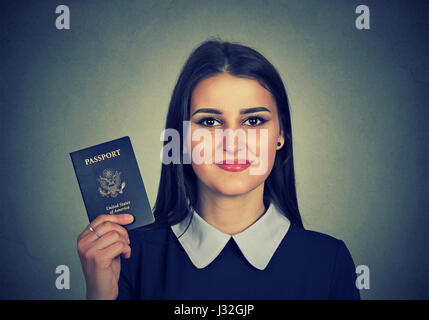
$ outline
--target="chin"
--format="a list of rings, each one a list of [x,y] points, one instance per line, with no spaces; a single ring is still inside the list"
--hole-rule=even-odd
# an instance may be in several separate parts
[[[257,187],[260,183],[257,183],[249,181],[231,179],[228,181],[211,187],[219,193],[226,196],[236,196],[245,194],[251,191]]]
[[[237,196],[245,194],[253,190],[262,184],[263,184],[266,178],[265,176],[249,175],[247,171],[232,173],[224,171],[218,168],[214,170],[198,170],[202,167],[194,167],[194,171],[198,178],[199,182],[209,189],[216,193],[226,196]]]

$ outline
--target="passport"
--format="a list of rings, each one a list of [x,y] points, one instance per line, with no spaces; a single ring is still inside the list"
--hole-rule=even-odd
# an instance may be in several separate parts
[[[134,215],[134,221],[130,224],[122,226],[130,230],[153,223],[155,220],[148,199],[146,191],[132,146],[130,138],[127,136],[70,153],[70,155],[88,216],[90,222],[96,218],[99,214],[119,214],[128,213]]]

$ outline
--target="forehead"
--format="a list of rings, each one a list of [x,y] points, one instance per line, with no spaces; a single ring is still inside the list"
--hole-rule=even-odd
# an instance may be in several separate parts
[[[202,80],[196,87],[193,92],[191,100],[191,113],[200,107],[211,107],[227,111],[239,108],[249,107],[264,106],[271,109],[275,109],[275,101],[270,92],[262,86],[257,80],[245,78],[241,78],[227,74],[220,74]]]

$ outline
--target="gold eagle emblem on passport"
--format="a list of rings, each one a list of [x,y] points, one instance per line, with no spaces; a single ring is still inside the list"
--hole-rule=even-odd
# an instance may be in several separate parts
[[[102,171],[102,175],[98,177],[98,181],[100,185],[98,189],[99,194],[104,197],[110,197],[114,198],[118,196],[118,194],[122,194],[126,184],[125,181],[121,181],[121,172],[115,171],[109,168]]]

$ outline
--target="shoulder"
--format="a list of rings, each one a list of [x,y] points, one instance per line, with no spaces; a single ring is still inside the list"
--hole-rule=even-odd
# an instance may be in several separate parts
[[[351,255],[344,241],[327,234],[311,230],[303,229],[295,226],[291,226],[291,233],[289,239],[289,244],[296,257],[300,257],[307,262],[318,263],[326,263],[331,266],[338,264],[348,264],[350,267],[353,263]]]
[[[301,268],[316,276],[313,280],[316,282],[321,278],[329,279],[329,298],[336,299],[359,299],[360,295],[355,285],[356,278],[355,265],[352,257],[344,241],[323,233],[315,231],[303,229],[295,226],[291,226],[290,242],[294,257],[297,259]]]
[[[334,237],[333,236],[316,231],[300,228],[295,226],[291,226],[291,236],[293,243],[300,247],[300,250],[307,250],[316,252],[331,253],[335,253],[338,249],[338,247],[345,243],[341,240]]]

